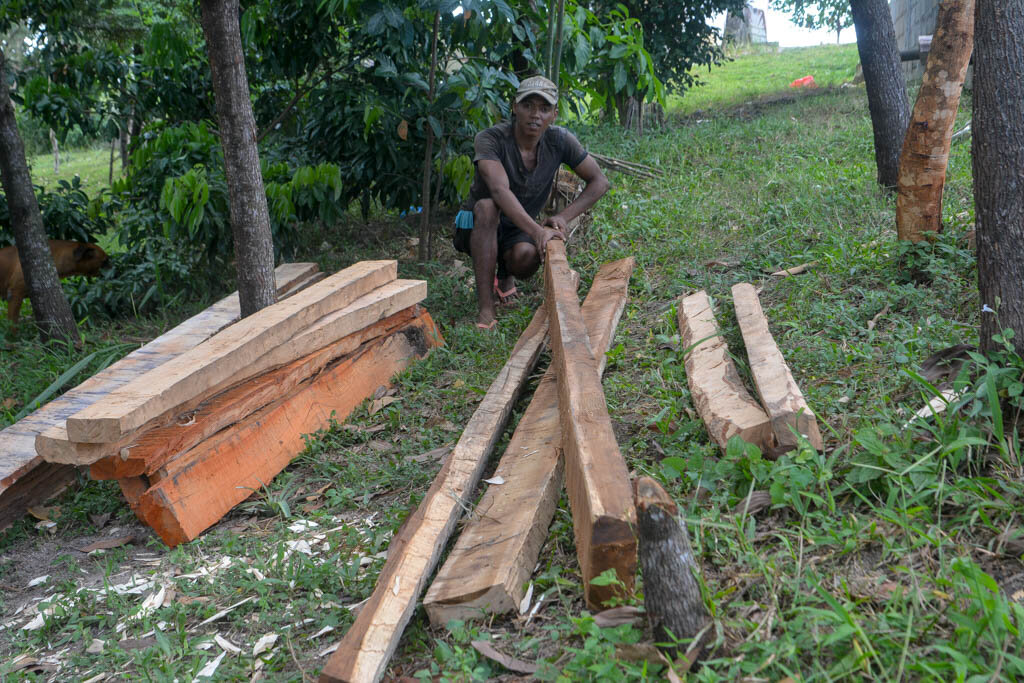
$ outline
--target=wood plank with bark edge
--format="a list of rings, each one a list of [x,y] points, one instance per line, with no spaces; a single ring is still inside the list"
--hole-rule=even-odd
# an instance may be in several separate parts
[[[430,574],[434,569],[462,511],[478,483],[493,447],[502,434],[517,397],[532,371],[543,348],[548,326],[546,313],[542,307],[520,337],[508,360],[491,385],[416,511],[405,522],[389,544],[387,559],[372,594],[321,673],[320,682],[346,681],[351,683],[377,681],[381,678]]]
[[[13,520],[23,516],[29,506],[37,504],[55,495],[77,476],[77,469],[69,466],[43,466],[45,461],[35,451],[35,440],[39,433],[56,425],[63,425],[66,418],[92,402],[101,398],[112,388],[123,385],[162,362],[198,344],[239,317],[238,296],[235,292],[129,354],[14,424],[0,431],[0,517]],[[317,272],[315,263],[294,263],[280,265],[275,271],[278,287],[282,289],[294,287]],[[18,484],[23,477],[29,477],[28,481]]]
[[[118,480],[122,493],[132,510],[138,515],[138,504],[144,494],[150,487],[150,483],[147,477],[143,476],[136,476],[132,477],[126,477]]]
[[[897,189],[896,218],[898,239],[919,243],[930,232],[937,233],[942,230],[942,199],[952,139],[959,102],[973,47],[975,0],[945,0],[938,4],[936,25],[921,84],[911,115],[900,157]]]
[[[766,454],[774,443],[770,418],[746,389],[730,356],[727,345],[717,325],[707,292],[702,291],[680,298],[677,310],[678,323],[683,347],[688,350],[684,362],[688,383],[694,404],[712,438],[724,452],[730,438],[738,434],[743,440],[756,445]]]
[[[467,620],[516,610],[524,596],[525,586],[534,569],[557,506],[564,475],[558,405],[558,391],[555,370],[549,367],[540,381],[493,474],[506,480],[502,485],[488,487],[427,592],[423,605],[433,626],[444,626],[451,619]],[[628,297],[628,282],[635,265],[632,257],[601,265],[581,309],[600,374],[604,370],[607,352]]]
[[[150,430],[136,436],[134,443],[126,445],[118,455],[103,458],[93,463],[89,471],[92,478],[98,480],[120,479],[155,472],[172,459],[212,436],[222,429],[240,421],[263,407],[279,400],[281,396],[319,372],[331,362],[355,351],[365,342],[389,334],[413,320],[420,312],[419,306],[415,305],[381,320],[299,360],[238,385],[205,401],[194,410],[179,416],[170,424]]]
[[[209,386],[189,400],[176,406],[151,420],[113,444],[86,445],[76,444],[74,454],[80,464],[89,464],[101,457],[109,457],[112,450],[119,455],[136,442],[136,438],[150,430],[171,424],[178,416],[195,409],[198,405],[216,395],[263,373],[295,361],[304,355],[313,353],[365,328],[370,327],[380,320],[419,303],[426,297],[427,285],[424,281],[394,280],[357,299],[349,305],[322,318],[309,328],[250,363],[243,372],[217,386]]]
[[[85,465],[95,462],[99,458],[119,454],[122,448],[132,443],[132,437],[135,433],[116,443],[110,444],[88,444],[71,441],[67,434],[66,419],[61,419],[57,424],[53,424],[36,435],[34,441],[35,452],[43,459],[50,462]],[[316,264],[308,263],[282,264],[276,271],[280,287],[278,291],[279,300],[287,298],[325,278],[327,274],[317,270]],[[210,336],[239,319],[239,305],[237,293],[233,293],[217,305],[224,305],[226,311],[233,313],[231,319],[224,321],[205,338]]]
[[[256,361],[332,311],[348,305],[354,300],[395,279],[397,275],[397,261],[368,261],[357,263],[290,297],[265,308],[237,322],[204,342],[132,382],[109,393],[103,400],[88,407],[67,419],[68,435],[72,441],[95,443],[114,442],[153,419],[196,397],[213,386],[218,386],[230,380],[239,381],[259,373],[259,369],[251,372]]]
[[[373,340],[331,366],[312,380],[295,388],[275,404],[269,405],[176,459],[169,462],[139,501],[138,513],[170,547],[193,539],[217,522],[233,507],[271,480],[305,449],[306,443],[304,436],[328,427],[332,419],[343,420],[363,401],[415,359],[426,355],[439,337],[430,315],[423,310],[418,317],[389,336]]]
[[[551,327],[552,364],[556,369],[566,486],[572,512],[574,532],[586,603],[595,610],[624,590],[631,591],[635,581],[637,561],[637,547],[633,529],[636,520],[628,469],[616,441],[595,360],[576,296],[571,285],[571,272],[566,258],[564,241],[550,240],[546,248],[545,271],[545,296]],[[623,587],[593,585],[591,580],[609,569],[614,571]]]
[[[772,335],[754,287],[749,283],[738,283],[732,287],[733,301],[737,319],[746,348],[752,376],[762,404],[769,416],[777,443],[782,447],[797,447],[797,439],[791,428],[805,437],[816,450],[821,451],[823,447],[822,437],[814,414],[810,409]]]

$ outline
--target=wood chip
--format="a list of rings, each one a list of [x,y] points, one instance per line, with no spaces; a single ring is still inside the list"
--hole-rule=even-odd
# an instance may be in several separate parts
[[[155,646],[157,643],[155,637],[148,637],[146,638],[135,638],[125,639],[118,642],[117,645],[124,650],[137,650],[144,649]]]
[[[251,596],[236,603],[222,610],[200,623],[199,626],[204,626],[222,618],[238,607],[256,599],[256,596]]]
[[[502,665],[507,669],[518,673],[531,674],[536,672],[538,668],[537,664],[518,659],[500,652],[494,648],[490,641],[476,640],[471,643],[474,649],[484,656]]]
[[[212,679],[221,662],[227,653],[223,650],[217,657],[206,664],[197,674],[192,683],[198,683],[203,678]]]
[[[130,543],[134,543],[137,538],[133,535],[123,536],[103,539],[76,549],[80,552],[87,553],[99,550],[103,550],[116,548]]]
[[[772,276],[779,277],[786,277],[799,274],[806,271],[817,264],[817,260],[809,262],[771,273]]]
[[[253,656],[256,657],[263,653],[272,649],[279,637],[277,633],[268,633],[260,638],[253,647]]]
[[[499,475],[500,476],[495,476],[491,478],[483,480],[486,483],[493,485],[501,485],[506,483],[505,479]]]
[[[890,310],[889,305],[885,305],[881,311],[868,321],[867,325],[867,329],[870,331],[874,329],[878,321],[887,314]]]
[[[235,645],[223,637],[219,633],[214,636],[214,640],[218,646],[220,646],[222,650],[235,654],[241,653],[241,648]]]

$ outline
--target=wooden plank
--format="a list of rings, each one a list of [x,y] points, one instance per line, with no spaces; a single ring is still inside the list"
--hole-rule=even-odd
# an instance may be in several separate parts
[[[702,418],[711,437],[724,451],[730,438],[736,435],[766,452],[772,447],[772,428],[767,414],[747,391],[729,354],[728,347],[718,328],[707,292],[703,290],[689,296],[680,298],[677,313],[679,328],[684,348],[690,349],[683,360],[693,402]]]
[[[424,310],[416,319],[387,337],[375,339],[328,368],[314,379],[295,388],[275,404],[268,406],[169,463],[159,473],[158,479],[139,501],[138,514],[172,547],[192,539],[219,520],[235,505],[268,482],[306,448],[304,436],[329,426],[331,419],[343,420],[363,401],[416,358],[425,356],[438,336],[431,317]]]
[[[478,483],[489,455],[503,431],[518,394],[528,378],[541,352],[547,329],[546,315],[541,308],[521,336],[508,361],[496,377],[416,511],[408,518],[389,545],[388,558],[378,578],[374,591],[323,670],[320,682],[360,682],[380,680],[430,574],[434,569],[462,511]]]
[[[573,287],[563,241],[553,240],[547,243],[545,265],[545,293],[551,327],[552,362],[558,378],[560,420],[566,471],[566,487],[573,517],[574,533],[587,604],[595,610],[620,592],[618,587],[592,585],[593,579],[607,570],[613,570],[627,592],[634,585],[637,562],[637,546],[633,531],[635,515],[628,469],[617,445],[594,356]]]
[[[526,584],[534,569],[557,506],[564,476],[558,406],[558,393],[555,369],[548,367],[497,466],[494,476],[506,480],[502,485],[488,487],[424,598],[424,606],[433,626],[444,626],[452,619],[467,620],[516,610],[523,598]],[[628,283],[635,264],[632,257],[601,266],[581,308],[600,374],[604,370],[606,355],[628,296]]]
[[[822,450],[823,443],[817,422],[770,332],[767,320],[753,286],[748,283],[738,283],[731,288],[737,319],[745,344],[752,374],[761,402],[770,418],[773,432],[780,447],[797,447],[797,437],[790,430],[794,429],[805,437],[816,450]]]
[[[67,429],[70,440],[91,443],[114,442],[153,419],[193,399],[209,389],[229,381],[239,381],[260,373],[252,370],[254,362],[327,314],[395,279],[397,272],[397,261],[369,261],[355,264],[293,296],[265,308],[237,322],[198,346],[170,360],[143,376],[111,392],[103,399],[68,418]]]
[[[260,409],[279,400],[281,396],[319,372],[331,362],[355,351],[365,342],[389,334],[411,322],[419,313],[419,306],[411,306],[299,360],[236,386],[204,402],[193,411],[180,416],[169,424],[138,434],[132,443],[125,444],[118,454],[98,460],[90,466],[90,476],[100,481],[155,473],[173,458]],[[79,444],[84,448],[105,445]]]
[[[5,488],[0,500],[0,531],[5,529],[25,515],[29,507],[42,503],[59,494],[78,478],[78,467],[40,462],[37,466],[25,473]]]
[[[44,461],[35,451],[34,441],[38,434],[55,425],[63,424],[67,417],[77,412],[115,388],[126,384],[139,375],[172,357],[202,342],[239,317],[238,297],[236,293],[225,298],[136,350],[14,424],[0,431],[0,509],[3,505],[3,493],[20,478]],[[298,263],[279,266],[274,273],[279,289],[294,286],[294,282],[311,277],[318,270],[315,263]]]
[[[122,493],[132,510],[138,514],[138,504],[144,494],[150,487],[150,483],[147,477],[143,476],[136,476],[132,477],[128,477],[118,480]]]
[[[125,435],[116,442],[109,444],[82,444],[71,442],[60,442],[58,433],[54,439],[55,430],[43,433],[37,440],[37,449],[44,453],[48,459],[79,464],[92,464],[103,458],[123,456],[126,450],[139,443],[147,432],[182,421],[178,419],[183,413],[191,411],[212,397],[250,378],[292,362],[301,357],[324,350],[340,340],[374,325],[379,321],[417,304],[426,296],[426,282],[396,279],[357,299],[349,305],[319,320],[312,326],[248,365],[241,382],[233,378],[218,386],[209,386],[190,399],[149,420],[144,426]]]

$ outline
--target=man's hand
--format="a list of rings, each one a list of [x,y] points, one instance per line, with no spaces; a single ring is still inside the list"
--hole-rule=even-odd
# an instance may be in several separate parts
[[[564,232],[547,226],[547,221],[545,221],[545,226],[542,227],[537,242],[539,258],[542,263],[545,256],[547,243],[552,239],[565,240]]]
[[[563,236],[563,239],[567,240],[568,236],[568,226],[566,221],[561,216],[556,214],[545,219],[543,223],[544,226],[548,226],[561,232]]]

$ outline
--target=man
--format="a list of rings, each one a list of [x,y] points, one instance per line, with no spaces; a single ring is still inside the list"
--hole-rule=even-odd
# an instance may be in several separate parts
[[[514,98],[511,122],[503,122],[476,135],[474,162],[477,171],[467,200],[457,216],[454,243],[457,250],[471,254],[475,276],[478,306],[477,328],[490,329],[496,325],[496,296],[503,304],[516,295],[515,278],[526,278],[535,273],[543,259],[546,242],[552,239],[566,239],[567,223],[592,207],[609,188],[609,182],[594,160],[567,129],[551,125],[557,116],[558,90],[553,82],[541,76],[533,76],[522,81]],[[538,224],[537,219],[549,196],[555,174],[562,163],[568,164],[586,184],[581,194],[563,210]]]

